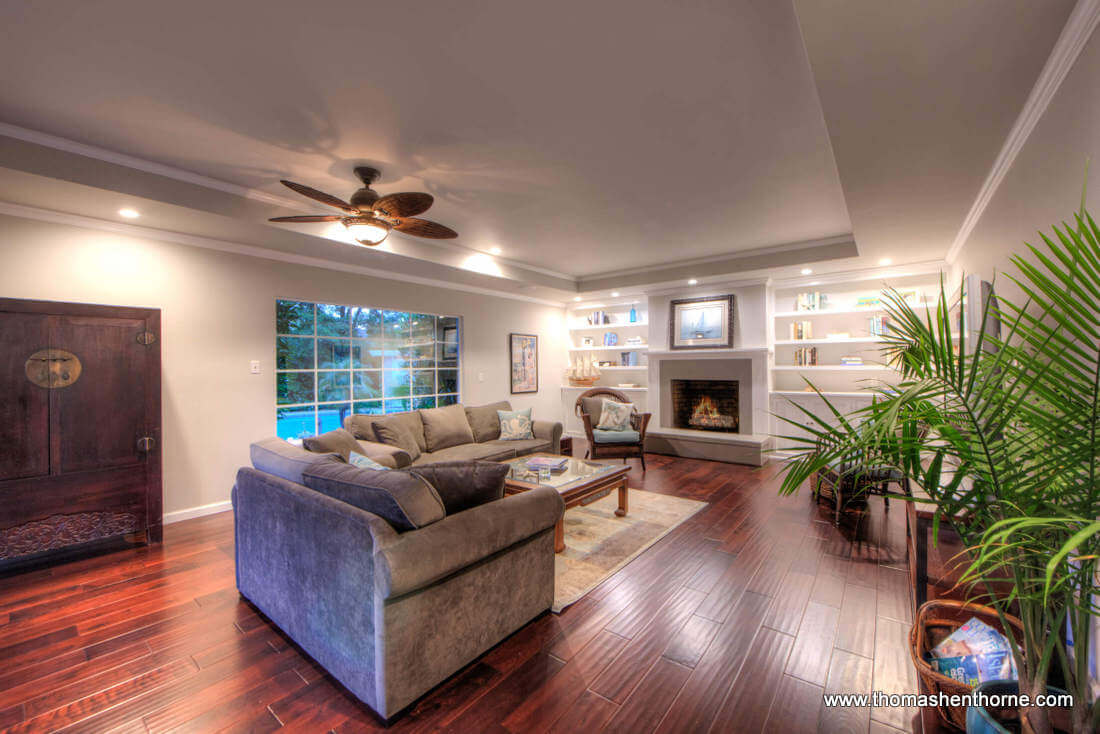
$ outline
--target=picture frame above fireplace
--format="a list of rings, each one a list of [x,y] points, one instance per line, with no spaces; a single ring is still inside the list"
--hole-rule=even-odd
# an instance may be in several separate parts
[[[732,348],[734,335],[734,314],[735,300],[732,294],[686,299],[675,299],[670,302],[669,327],[669,348],[673,350]]]

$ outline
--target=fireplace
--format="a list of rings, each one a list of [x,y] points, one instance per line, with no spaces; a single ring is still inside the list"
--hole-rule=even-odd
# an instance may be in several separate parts
[[[739,433],[739,381],[699,379],[671,379],[671,388],[673,427],[686,429],[732,433]]]

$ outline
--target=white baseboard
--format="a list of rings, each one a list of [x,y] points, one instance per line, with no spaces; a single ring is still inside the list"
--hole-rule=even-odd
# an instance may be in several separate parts
[[[163,524],[167,525],[178,522],[230,510],[232,506],[231,501],[227,500],[168,513],[163,514]]]

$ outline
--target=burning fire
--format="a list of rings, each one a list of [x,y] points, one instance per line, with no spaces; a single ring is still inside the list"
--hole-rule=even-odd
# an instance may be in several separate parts
[[[733,428],[736,422],[734,417],[721,414],[713,400],[708,396],[703,396],[695,406],[689,424],[711,428]]]

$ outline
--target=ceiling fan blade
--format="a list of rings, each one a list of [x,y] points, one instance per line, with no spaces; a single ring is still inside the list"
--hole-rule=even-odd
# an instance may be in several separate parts
[[[372,205],[372,209],[394,217],[410,217],[424,212],[432,206],[434,199],[430,194],[418,192],[407,192],[387,195],[380,198]]]
[[[330,222],[339,221],[344,218],[342,215],[302,215],[300,216],[291,216],[271,218],[269,221],[274,222],[300,223],[325,222]]]
[[[348,203],[336,197],[304,185],[287,180],[281,180],[281,183],[296,192],[321,203],[337,208],[350,214],[358,214],[359,210],[353,207]]]
[[[426,220],[414,218],[403,218],[393,227],[398,231],[420,237],[438,239],[449,239],[458,237],[458,233],[443,225]]]

